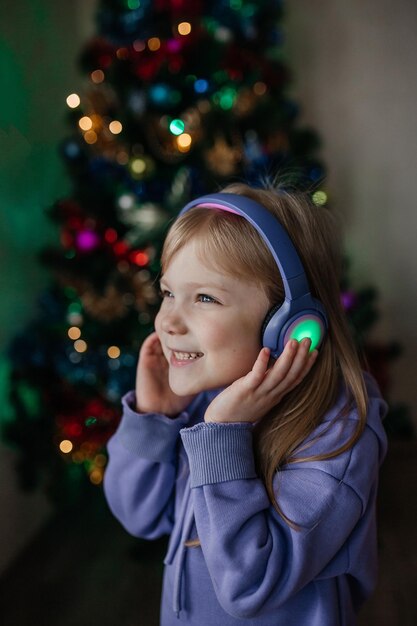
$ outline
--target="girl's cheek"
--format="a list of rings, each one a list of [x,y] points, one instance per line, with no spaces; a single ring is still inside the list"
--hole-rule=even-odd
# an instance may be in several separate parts
[[[154,325],[155,326],[155,330],[159,338],[161,338],[161,320],[160,311],[156,314]]]

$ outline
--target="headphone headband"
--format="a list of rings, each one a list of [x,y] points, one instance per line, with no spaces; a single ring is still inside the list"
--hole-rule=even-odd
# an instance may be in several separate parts
[[[283,282],[286,299],[295,300],[310,292],[304,269],[297,252],[287,232],[280,223],[267,209],[257,202],[243,195],[228,193],[214,193],[196,199],[187,204],[181,211],[180,215],[192,208],[197,206],[225,210],[239,215],[246,219],[259,233],[267,245],[279,268]]]

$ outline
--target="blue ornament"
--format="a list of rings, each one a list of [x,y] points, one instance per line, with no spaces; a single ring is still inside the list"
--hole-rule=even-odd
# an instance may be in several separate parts
[[[209,84],[207,80],[203,79],[197,79],[194,84],[194,89],[197,93],[201,94],[207,92],[209,88]]]

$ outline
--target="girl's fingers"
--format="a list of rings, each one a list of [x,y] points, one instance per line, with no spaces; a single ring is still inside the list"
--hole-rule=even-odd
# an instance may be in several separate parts
[[[248,377],[248,381],[251,386],[255,387],[259,385],[264,379],[267,371],[270,355],[270,349],[265,347],[261,349],[261,350]]]
[[[287,391],[290,391],[298,385],[307,375],[317,359],[318,351],[314,350],[313,352],[307,354],[307,357],[304,362],[304,366],[299,371],[295,373],[295,377],[293,381],[288,388]]]
[[[299,345],[296,340],[290,340],[286,345],[282,353],[273,365],[268,372],[266,391],[272,390],[286,378],[298,353]]]
[[[304,339],[299,345],[294,359],[289,371],[288,372],[285,381],[287,388],[291,388],[297,385],[301,381],[304,376],[304,372],[306,368],[309,363],[310,357],[310,353],[311,339]]]
[[[277,390],[278,385],[280,391],[288,389],[295,386],[300,382],[305,375],[304,372],[308,364],[308,370],[313,364],[309,365],[310,359],[310,355],[309,351],[311,342],[308,338],[299,343],[295,340],[291,340],[285,347],[284,351],[272,368],[268,377],[268,387],[265,391],[270,391]]]
[[[160,346],[160,341],[158,336],[156,332],[152,332],[146,339],[143,344],[143,347],[149,351],[152,352],[156,347]]]

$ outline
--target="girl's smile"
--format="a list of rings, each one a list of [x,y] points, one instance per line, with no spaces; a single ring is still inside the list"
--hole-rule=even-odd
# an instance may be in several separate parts
[[[162,303],[155,321],[155,327],[162,345],[163,352],[169,364],[169,385],[176,395],[192,395],[204,390],[214,389],[228,385],[250,371],[261,349],[260,336],[261,325],[270,305],[264,291],[254,283],[222,273],[212,264],[202,261],[197,253],[198,248],[194,242],[186,245],[176,253],[161,279]]]
[[[201,353],[192,353],[172,350],[171,353],[170,363],[174,366],[179,367],[190,364],[194,362],[199,358],[205,355]]]

